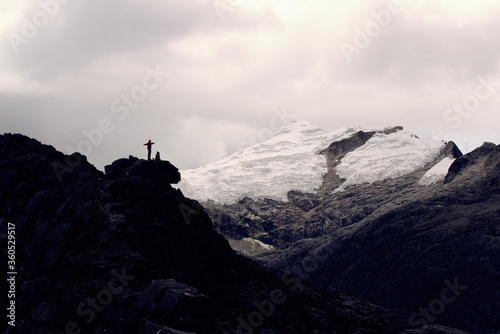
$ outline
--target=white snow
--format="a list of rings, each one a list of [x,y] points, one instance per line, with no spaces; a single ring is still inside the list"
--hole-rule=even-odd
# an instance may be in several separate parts
[[[428,171],[424,175],[419,181],[419,185],[425,186],[429,186],[435,184],[439,182],[443,182],[446,176],[451,165],[455,160],[451,158],[447,157],[443,159]]]
[[[297,120],[279,130],[266,141],[246,148],[227,157],[215,163],[206,165],[195,169],[181,171],[182,179],[178,186],[187,197],[203,201],[211,199],[221,204],[232,204],[246,197],[255,199],[264,198],[287,201],[287,193],[292,190],[313,193],[322,186],[323,176],[327,173],[326,158],[318,153],[326,148],[333,142],[347,137],[363,129],[359,128],[344,128],[334,131],[327,130],[314,126],[303,120]]]
[[[339,177],[346,180],[335,192],[344,190],[347,186],[365,183],[372,183],[381,180],[394,178],[408,174],[418,170],[434,160],[440,155],[445,143],[443,142],[430,139],[420,139],[407,131],[403,130],[389,134],[385,134],[381,132],[377,132],[367,143],[354,151],[347,154],[336,168],[336,172]]]
[[[272,135],[267,141],[255,144],[231,155],[217,162],[194,169],[181,171],[182,179],[178,186],[186,196],[202,201],[212,200],[222,204],[233,204],[246,197],[257,199],[268,198],[287,202],[288,191],[295,190],[312,194],[321,187],[327,168],[325,156],[318,154],[333,142],[349,137],[360,130],[369,131],[361,128],[343,128],[333,131],[327,130],[314,126],[303,120],[296,120]],[[339,177],[346,180],[335,192],[344,190],[347,186],[364,183],[372,183],[383,179],[394,178],[417,171],[436,159],[446,143],[429,139],[421,139],[404,130],[389,134],[378,132],[364,145],[343,157],[341,163],[335,168]]]

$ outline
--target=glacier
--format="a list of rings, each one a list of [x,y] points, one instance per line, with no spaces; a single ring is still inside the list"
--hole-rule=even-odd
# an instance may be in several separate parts
[[[405,130],[401,130],[394,133],[386,134],[382,132],[378,132],[362,146],[354,151],[347,154],[336,168],[336,172],[339,177],[346,180],[341,186],[333,191],[338,192],[344,190],[347,186],[365,183],[372,183],[386,179],[391,179],[409,174],[422,168],[428,163],[433,162],[436,158],[440,156],[442,150],[445,146],[445,142],[431,139],[425,139],[419,138],[410,132]]]
[[[265,198],[283,201],[288,201],[287,192],[294,190],[309,193],[313,193],[322,186],[323,178],[327,171],[327,166],[325,156],[318,154],[333,142],[348,137],[362,129],[358,127],[349,128],[345,127],[334,131],[326,130],[310,124],[304,120],[294,120],[285,127],[281,128],[267,140],[243,149],[215,163],[188,170],[181,171],[182,179],[178,186],[185,196],[202,201],[212,200],[222,204],[233,204],[246,197],[257,199]]]
[[[202,201],[212,200],[220,204],[233,204],[247,197],[254,199],[272,199],[287,202],[289,192],[293,190],[308,193],[315,193],[322,185],[324,176],[327,172],[326,156],[319,154],[332,143],[349,137],[359,131],[371,131],[358,127],[346,127],[335,130],[328,130],[312,125],[304,120],[295,120],[275,133],[267,140],[245,148],[217,162],[192,169],[181,171],[182,179],[178,186],[185,196]],[[421,139],[406,130],[385,134],[383,130],[376,133],[363,146],[347,154],[336,168],[337,175],[346,181],[335,192],[344,190],[347,186],[363,183],[370,183],[389,178],[394,178],[411,173],[421,168],[438,157],[446,143],[430,139]]]

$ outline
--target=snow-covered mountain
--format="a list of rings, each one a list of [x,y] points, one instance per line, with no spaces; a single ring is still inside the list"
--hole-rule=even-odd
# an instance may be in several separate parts
[[[327,130],[314,126],[303,120],[297,120],[279,130],[266,141],[252,145],[217,162],[194,169],[181,171],[182,179],[178,186],[186,196],[204,201],[210,199],[219,203],[228,204],[236,202],[244,197],[257,198],[268,198],[287,201],[287,192],[294,190],[305,192],[313,192],[321,186],[323,177],[327,170],[326,161],[319,153],[333,141],[342,139],[360,130],[356,128],[345,128],[334,131]]]
[[[186,196],[203,201],[211,200],[223,204],[233,204],[246,197],[257,199],[265,198],[283,201],[287,201],[289,191],[298,191],[306,193],[316,193],[322,186],[324,177],[327,172],[327,163],[325,155],[321,154],[330,144],[348,138],[356,133],[369,130],[358,128],[343,128],[336,130],[326,130],[310,124],[304,120],[297,120],[279,130],[266,141],[248,147],[217,162],[194,169],[181,171],[182,177],[179,187]],[[404,130],[393,132],[384,129],[375,133],[366,144],[347,154],[336,168],[337,176],[346,181],[334,191],[343,191],[347,186],[393,178],[412,173],[433,161],[440,155],[446,143],[429,139],[421,139],[409,132]],[[442,179],[447,172],[440,169],[438,174],[433,176],[432,180]],[[425,180],[423,184],[432,184]]]
[[[417,311],[434,305],[448,282],[467,288],[452,305],[446,305],[446,311],[435,318],[436,323],[467,330],[471,333],[500,333],[497,318],[500,283],[497,279],[500,254],[499,238],[500,230],[500,146],[488,142],[464,156],[455,144],[419,138],[398,126],[379,130],[343,129],[335,131],[321,130],[300,120],[279,131],[269,141],[248,148],[219,162],[182,175],[192,188],[191,196],[202,200],[194,191],[203,189],[205,197],[216,199],[203,204],[216,229],[230,241],[233,248],[254,258],[265,266],[291,273],[308,283],[328,288],[337,288],[382,305],[416,324],[430,324],[427,319],[416,317]],[[222,205],[216,201],[224,196],[228,204]],[[219,182],[219,187],[213,185],[208,175]],[[221,186],[226,186],[227,194],[220,194]]]

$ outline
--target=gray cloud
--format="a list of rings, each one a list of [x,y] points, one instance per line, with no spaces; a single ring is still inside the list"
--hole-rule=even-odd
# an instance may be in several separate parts
[[[20,18],[0,32],[0,132],[21,132],[46,142],[67,153],[68,147],[75,149],[107,118],[113,127],[89,152],[89,160],[101,168],[114,159],[130,154],[144,156],[143,142],[151,138],[163,156],[182,168],[193,168],[233,152],[269,127],[274,116],[273,109],[287,107],[289,112],[314,124],[332,129],[352,125],[374,128],[400,124],[422,136],[432,136],[435,129],[442,129],[444,139],[454,139],[469,150],[486,140],[499,143],[500,139],[497,129],[500,86],[472,112],[458,123],[448,122],[443,116],[446,111],[475,93],[479,76],[500,82],[500,52],[495,33],[499,27],[499,4],[474,5],[464,10],[460,1],[412,2],[362,48],[348,63],[339,48],[342,42],[352,43],[357,29],[373,19],[372,13],[386,8],[385,2],[367,5],[359,1],[343,4],[324,1],[305,3],[293,2],[242,1],[220,19],[210,0],[141,2],[112,0],[102,3],[70,1],[32,38],[15,53],[7,37],[9,32],[19,32],[22,25]],[[140,93],[150,68],[170,73],[140,101],[135,101],[127,117],[112,108],[116,100],[124,107],[123,97]],[[28,19],[41,10],[36,3],[21,13]]]
[[[454,75],[451,79],[460,79],[461,75],[483,75],[498,71],[497,66],[500,54],[500,46],[494,42],[494,32],[500,28],[500,24],[497,18],[482,22],[456,27],[443,24],[427,24],[421,20],[411,19],[406,20],[402,17],[397,17],[391,25],[371,42],[359,55],[354,55],[352,65],[345,67],[340,67],[337,73],[347,80],[371,79],[378,80],[382,79],[405,85],[415,85],[429,80],[429,74],[441,68],[446,69]],[[344,60],[339,58],[340,63]]]
[[[44,80],[81,67],[88,66],[97,58],[121,54],[131,54],[158,47],[183,38],[192,34],[201,33],[209,34],[222,29],[233,29],[237,31],[256,28],[261,24],[268,25],[273,24],[272,12],[265,14],[261,17],[243,17],[238,20],[232,20],[223,26],[215,14],[210,2],[200,0],[179,2],[169,1],[154,1],[142,2],[131,0],[111,0],[104,3],[72,1],[65,5],[61,5],[59,11],[46,26],[40,28],[35,38],[30,39],[28,44],[19,46],[21,52],[11,55],[10,64],[30,73],[34,76]],[[40,5],[34,5],[22,15],[33,23],[35,14],[42,11]],[[13,30],[19,33],[23,25],[20,20],[20,26]]]

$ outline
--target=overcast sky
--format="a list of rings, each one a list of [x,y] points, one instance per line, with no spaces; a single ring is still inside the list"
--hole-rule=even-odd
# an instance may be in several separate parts
[[[133,155],[146,158],[145,142],[150,138],[157,143],[152,149],[181,169],[192,168],[217,160],[254,141],[264,140],[269,132],[287,123],[293,116],[327,129],[354,126],[373,128],[401,125],[421,136],[455,141],[465,153],[487,141],[500,143],[500,45],[500,1],[422,0],[381,1],[291,0],[136,0],[83,1],[69,0],[14,1],[0,0],[0,132],[19,132],[51,145],[67,154],[79,149],[100,169],[118,158]]]

